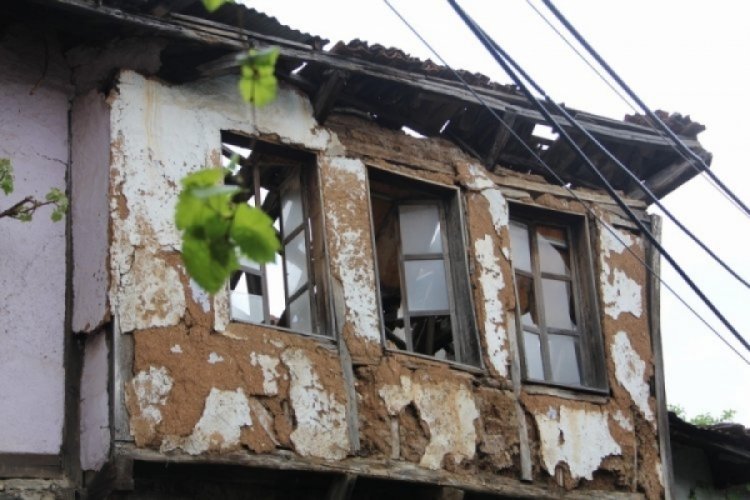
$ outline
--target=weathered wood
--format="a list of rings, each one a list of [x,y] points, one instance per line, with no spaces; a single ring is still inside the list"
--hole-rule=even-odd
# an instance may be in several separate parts
[[[57,455],[51,455],[24,453],[16,453],[6,454],[0,454],[0,478],[61,478],[63,473],[61,457]]]
[[[352,496],[356,483],[357,475],[348,473],[334,478],[326,494],[326,500],[349,500]]]
[[[119,320],[116,310],[113,315],[112,354],[112,372],[110,376],[112,383],[112,422],[114,426],[114,440],[119,441],[132,441],[129,425],[129,416],[125,401],[125,388],[133,375],[133,339],[132,334],[122,333],[119,328]]]
[[[647,262],[652,271],[647,282],[648,314],[654,363],[655,367],[654,373],[656,388],[657,412],[657,423],[658,427],[660,456],[665,490],[665,498],[672,499],[672,491],[674,483],[668,411],[666,404],[665,379],[662,343],[660,325],[660,295],[661,291],[660,270],[660,254],[653,245],[648,245],[647,252]],[[662,222],[658,215],[651,215],[651,232],[660,242]]]
[[[327,77],[323,84],[319,87],[313,99],[313,106],[315,119],[322,125],[325,121],[333,107],[339,94],[345,85],[348,77],[346,72],[338,70],[332,70],[328,72]]]
[[[693,175],[698,175],[694,167],[689,160],[682,159],[669,166],[662,169],[653,175],[647,178],[644,183],[655,195],[660,196],[674,189],[673,185],[677,180],[682,178],[686,173],[693,172]],[[630,197],[641,200],[646,200],[649,196],[639,187],[635,187],[626,194]]]
[[[158,17],[163,17],[173,11],[181,10],[198,1],[199,0],[162,0],[152,7],[151,14]]]
[[[264,455],[241,452],[223,454],[194,456],[182,453],[163,454],[157,451],[137,448],[130,444],[121,443],[116,445],[115,454],[137,461],[164,463],[225,464],[279,470],[294,470],[326,473],[353,474],[357,476],[411,482],[463,489],[469,491],[491,493],[508,496],[512,498],[588,500],[592,499],[613,500],[643,500],[640,493],[587,490],[562,493],[557,488],[553,490],[537,485],[524,484],[516,480],[490,473],[463,474],[440,470],[427,469],[406,461],[395,461],[354,457],[338,461],[323,461],[303,458],[290,452]]]
[[[516,114],[510,113],[503,117],[504,124],[499,123],[491,145],[487,153],[484,158],[484,164],[488,169],[492,170],[497,162],[501,152],[505,147],[509,139],[512,137],[511,130],[516,118]]]

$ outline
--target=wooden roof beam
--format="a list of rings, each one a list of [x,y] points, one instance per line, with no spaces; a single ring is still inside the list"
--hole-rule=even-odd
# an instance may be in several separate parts
[[[344,87],[349,76],[347,72],[340,70],[328,70],[326,73],[327,77],[317,90],[313,99],[314,116],[318,123],[323,124],[330,113],[341,91]]]
[[[508,111],[503,118],[503,123],[498,123],[494,138],[484,158],[484,165],[489,170],[493,170],[498,161],[500,154],[503,150],[511,137],[511,130],[516,119],[516,114]]]

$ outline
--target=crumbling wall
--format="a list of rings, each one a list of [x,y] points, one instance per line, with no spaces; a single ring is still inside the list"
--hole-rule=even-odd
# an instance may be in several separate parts
[[[346,115],[332,115],[324,128],[315,123],[308,100],[283,86],[277,101],[253,112],[238,102],[231,77],[171,87],[129,72],[122,73],[112,108],[112,154],[110,191],[111,249],[110,303],[123,332],[134,332],[134,371],[126,389],[131,431],[137,446],[194,455],[235,451],[274,454],[286,449],[301,458],[320,458],[346,464],[359,460],[403,464],[452,477],[451,481],[519,480],[524,455],[530,456],[533,482],[553,492],[561,489],[639,491],[654,499],[660,495],[654,402],[647,385],[653,371],[644,301],[645,275],[626,252],[597,232],[596,257],[609,393],[591,395],[577,390],[527,386],[511,377],[519,362],[514,353],[515,293],[509,234],[509,201],[548,209],[584,214],[584,206],[539,177],[503,171],[494,175],[445,140],[413,138]],[[188,279],[178,257],[179,237],[171,221],[181,176],[219,158],[219,131],[231,130],[311,151],[317,155],[333,314],[331,340],[229,321],[229,303],[226,291],[211,299]],[[465,211],[472,296],[479,332],[482,366],[468,367],[383,348],[371,224],[367,172],[370,167],[460,189]],[[611,215],[598,194],[580,190],[581,196],[606,219]],[[632,232],[619,227],[628,248],[643,256],[643,241]]]

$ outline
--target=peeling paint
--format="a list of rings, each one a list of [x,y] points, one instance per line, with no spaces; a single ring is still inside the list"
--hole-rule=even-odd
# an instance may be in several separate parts
[[[224,361],[224,358],[220,355],[214,352],[210,352],[207,361],[210,364],[214,364],[219,363]]]
[[[419,416],[426,424],[429,429],[429,442],[420,461],[421,466],[436,470],[441,468],[445,456],[450,454],[456,465],[464,459],[474,458],[477,438],[474,422],[480,415],[471,393],[466,387],[449,382],[437,383],[423,383],[413,382],[409,376],[401,376],[399,385],[386,385],[380,389],[379,394],[385,403],[389,414],[396,416],[404,407],[413,402],[419,412]]]
[[[369,240],[369,235],[358,229],[353,228],[348,220],[339,213],[328,211],[326,215],[332,230],[338,251],[333,257],[333,264],[337,267],[342,283],[346,308],[346,321],[353,325],[355,335],[373,342],[380,342],[379,316],[377,303],[374,270],[362,263],[369,260],[362,249],[362,242]],[[344,158],[330,158],[330,166],[336,176],[346,177],[351,189],[355,189],[352,183],[357,183],[362,193],[366,193],[365,185],[366,167],[361,161]],[[356,207],[346,207],[347,212],[356,212]]]
[[[628,336],[624,331],[620,331],[615,334],[611,349],[615,367],[615,376],[622,387],[626,389],[638,407],[644,415],[646,419],[653,422],[654,416],[649,403],[649,387],[645,378],[646,364],[632,347]]]
[[[607,412],[572,409],[564,406],[558,411],[535,415],[541,443],[541,449],[544,466],[550,474],[554,475],[556,466],[560,463],[566,463],[574,481],[580,478],[593,479],[593,472],[597,470],[605,457],[622,453],[620,446],[609,433]]]
[[[182,352],[183,352],[181,347],[180,344],[176,344],[170,348],[170,352],[174,353],[175,354],[182,354]]]
[[[204,313],[208,313],[210,311],[211,303],[211,298],[209,294],[204,290],[191,278],[190,281],[190,286],[191,294],[193,301],[200,305]]]
[[[495,253],[493,239],[487,234],[483,239],[475,241],[475,255],[480,268],[479,276],[484,302],[485,315],[484,332],[488,355],[494,369],[503,377],[507,377],[508,353],[506,349],[507,335],[504,325],[505,318],[504,311],[504,306],[500,297],[500,291],[504,289],[505,285],[501,268]]]
[[[162,452],[169,451],[179,448],[190,454],[195,455],[203,453],[209,450],[229,450],[239,446],[241,431],[244,426],[252,426],[252,421],[248,399],[243,390],[239,388],[234,391],[229,391],[212,388],[205,402],[204,410],[191,435],[185,438],[170,437],[165,439],[161,448]]]
[[[274,395],[278,394],[278,385],[277,380],[279,376],[277,369],[279,363],[279,359],[263,354],[258,354],[254,352],[250,356],[250,363],[254,366],[260,366],[263,376],[263,392],[267,395]]]
[[[133,379],[131,383],[136,399],[140,414],[137,418],[148,427],[153,428],[162,420],[161,408],[166,404],[168,396],[173,386],[173,381],[165,367],[156,367],[152,366],[146,371],[140,371]]]
[[[490,215],[497,234],[501,234],[503,228],[507,228],[509,221],[509,209],[507,201],[501,191],[485,172],[482,167],[472,164],[469,168],[470,179],[465,184],[471,189],[479,190],[488,203]],[[502,252],[506,259],[510,259],[510,249],[507,243],[502,246]]]
[[[602,276],[602,289],[606,312],[612,319],[618,319],[621,313],[626,312],[630,313],[639,318],[642,313],[642,287],[635,281],[630,278],[620,269],[615,269],[612,281],[605,275]]]
[[[289,370],[291,378],[289,395],[297,425],[290,437],[299,455],[316,457],[331,460],[339,460],[346,457],[351,447],[347,430],[345,407],[323,387],[312,363],[303,349],[288,349],[282,355],[282,360]]]
[[[632,432],[634,428],[633,424],[629,418],[623,414],[621,410],[618,409],[611,417],[617,422],[620,427],[627,431]]]

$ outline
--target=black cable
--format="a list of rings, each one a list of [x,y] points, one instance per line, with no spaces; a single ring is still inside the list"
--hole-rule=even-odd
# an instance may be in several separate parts
[[[750,208],[744,203],[716,176],[696,153],[685,145],[682,141],[638,96],[618,75],[576,29],[572,25],[554,5],[551,0],[542,0],[545,5],[599,64],[645,113],[653,123],[669,137],[677,148],[695,161],[690,163],[710,177],[715,183],[746,215],[750,217]]]
[[[543,104],[532,93],[513,68],[545,98],[545,102],[562,115],[583,135],[617,163],[620,162],[582,127],[562,108],[549,98],[539,86],[502,50],[463,10],[455,0],[448,0],[448,2],[477,37],[496,61],[506,72],[518,87],[543,116],[547,122],[565,141],[569,145],[590,171],[598,177],[602,186],[651,243],[715,315],[750,353],[750,343],[740,335],[738,331],[724,316],[712,302],[686,273],[620,197],[606,178],[557,121],[552,116]]]
[[[657,278],[673,296],[677,299],[720,340],[743,360],[746,364],[750,365],[750,361],[746,358],[720,334],[718,330],[714,327],[681,296],[637,254],[626,244],[617,232],[584,202],[567,184],[537,153],[524,139],[520,137],[510,125],[492,108],[486,102],[464,79],[432,46],[400,13],[388,0],[383,0],[386,4],[395,14],[445,67],[449,69],[457,79],[498,122],[507,129],[511,135],[526,151],[530,153],[537,162],[541,166],[596,220],[653,276]]]

